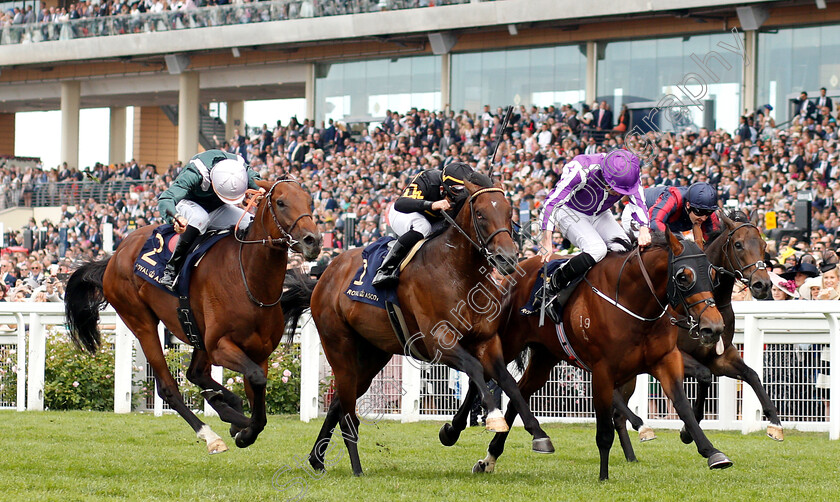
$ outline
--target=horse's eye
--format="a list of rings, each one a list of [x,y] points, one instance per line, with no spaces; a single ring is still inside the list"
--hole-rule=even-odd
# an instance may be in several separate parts
[[[484,217],[482,213],[477,211],[476,214],[477,219],[484,219]]]
[[[743,248],[743,244],[740,242],[735,242],[735,244],[734,245],[737,250],[742,250]]]
[[[284,201],[279,199],[276,202],[277,207],[280,208],[284,207],[285,205]]]

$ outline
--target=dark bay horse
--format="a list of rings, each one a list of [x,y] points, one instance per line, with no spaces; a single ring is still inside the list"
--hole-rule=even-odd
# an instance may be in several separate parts
[[[318,330],[326,357],[333,369],[338,397],[333,400],[309,458],[310,465],[317,470],[324,470],[324,460],[334,428],[339,422],[355,476],[362,474],[357,445],[359,420],[356,414],[356,400],[366,392],[372,380],[394,354],[408,354],[411,347],[424,359],[432,359],[468,374],[489,412],[488,429],[496,431],[509,430],[501,412],[496,408],[484,377],[496,379],[522,417],[526,429],[534,436],[533,450],[546,453],[553,452],[553,447],[517,389],[515,380],[507,371],[502,355],[502,344],[497,333],[501,318],[501,296],[493,283],[491,268],[495,267],[505,274],[517,274],[516,258],[518,249],[511,236],[511,208],[502,191],[481,174],[472,178],[481,184],[465,183],[469,199],[456,212],[454,223],[436,236],[429,239],[401,273],[397,293],[410,336],[408,347],[403,347],[392,329],[386,311],[377,307],[352,300],[344,294],[362,264],[362,249],[347,250],[331,262],[317,283],[311,298],[311,311]]]
[[[669,232],[655,235],[654,245],[640,252],[611,253],[588,272],[585,279],[570,296],[563,310],[564,336],[549,322],[540,328],[538,315],[522,316],[517,310],[526,304],[542,267],[540,257],[534,257],[521,263],[527,275],[514,285],[509,278],[504,283],[511,286],[511,294],[502,316],[508,319],[500,328],[505,360],[513,361],[526,347],[530,348],[530,361],[518,385],[523,397],[527,399],[544,385],[555,365],[562,359],[576,365],[575,360],[592,373],[592,386],[597,428],[596,441],[600,456],[600,480],[607,480],[609,454],[614,438],[612,403],[615,387],[633,379],[640,373],[649,373],[657,378],[696,441],[698,450],[712,469],[731,466],[731,461],[711,444],[697,424],[683,389],[683,362],[676,345],[677,329],[668,309],[669,304],[686,315],[692,330],[703,338],[716,341],[723,331],[723,321],[712,300],[709,262],[694,242],[680,241]],[[452,425],[445,424],[440,433],[443,444],[453,444],[466,425],[471,395],[455,416]],[[490,444],[487,457],[476,464],[473,472],[492,472],[499,457],[503,452],[507,433],[497,433]],[[509,424],[516,418],[517,410],[509,405],[505,417]],[[564,347],[563,336],[572,350],[568,353]]]
[[[231,423],[231,433],[238,447],[246,447],[253,443],[266,424],[265,397],[267,360],[283,336],[284,310],[281,301],[288,253],[291,247],[313,260],[320,252],[321,237],[310,214],[311,198],[295,180],[282,179],[273,183],[258,181],[266,192],[257,206],[255,217],[243,241],[238,242],[233,235],[225,237],[208,250],[193,272],[190,285],[190,303],[206,349],[194,348],[186,378],[204,390],[202,394],[225,421]],[[79,348],[95,353],[101,342],[98,326],[99,310],[106,302],[111,304],[138,339],[150,366],[154,369],[159,395],[181,415],[206,443],[210,454],[227,450],[225,443],[186,406],[166,363],[158,334],[159,320],[180,340],[189,343],[177,316],[178,299],[162,291],[133,272],[139,252],[155,227],[146,226],[130,234],[109,258],[88,263],[76,270],[68,280],[65,297],[67,319],[71,338]],[[242,400],[209,376],[213,364],[242,373],[252,412],[250,419],[242,413]],[[287,309],[286,314],[295,317],[301,310]]]
[[[756,224],[745,213],[735,212],[728,216],[720,212],[719,218],[725,227],[707,242],[704,250],[711,263],[718,271],[719,282],[714,289],[714,297],[725,324],[724,333],[718,345],[708,345],[693,337],[684,329],[679,330],[678,347],[682,352],[686,376],[696,377],[698,384],[697,398],[693,407],[696,420],[700,422],[704,416],[704,406],[712,380],[712,375],[741,379],[747,382],[755,392],[770,423],[767,429],[768,436],[779,441],[783,440],[783,431],[777,409],[766,392],[757,373],[745,363],[732,343],[735,329],[735,318],[731,303],[731,296],[735,282],[740,281],[749,288],[755,299],[769,299],[772,284],[764,263],[766,244]],[[626,443],[625,456],[630,460],[634,459],[623,418],[617,418],[617,426],[623,447]],[[630,381],[620,391],[625,401],[631,396],[635,387],[635,381]],[[642,425],[641,419],[631,413],[620,413],[628,419],[637,431]],[[691,442],[691,436],[684,428],[681,432],[681,439],[687,444]]]

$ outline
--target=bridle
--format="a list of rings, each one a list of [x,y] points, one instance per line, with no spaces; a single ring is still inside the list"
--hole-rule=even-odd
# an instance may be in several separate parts
[[[682,304],[685,313],[682,318],[670,317],[671,324],[686,329],[693,338],[700,338],[694,333],[699,329],[700,320],[707,309],[715,305],[714,297],[705,298],[692,303],[688,303],[687,297],[706,291],[712,292],[710,274],[711,266],[704,267],[708,262],[706,255],[701,252],[690,254],[684,253],[676,257],[669,248],[668,277],[668,282],[666,290],[668,304],[664,304],[660,301],[643,261],[638,246],[632,252],[627,254],[620,270],[614,299],[605,294],[589,281],[588,277],[584,276],[585,280],[595,294],[634,318],[644,322],[655,322],[665,315],[669,304],[675,308]],[[661,309],[659,315],[652,317],[645,317],[635,313],[618,301],[621,279],[630,259],[634,256],[638,258],[639,267],[643,277],[652,295]],[[687,269],[692,270],[695,280],[686,287],[681,286],[675,277]],[[705,306],[695,319],[691,312],[692,307],[705,302]],[[699,275],[698,270],[706,270],[706,275]],[[678,267],[679,262],[690,262]]]
[[[276,181],[265,194],[252,197],[248,204],[246,211],[257,204],[263,199],[268,199],[269,212],[277,229],[281,233],[281,237],[277,238],[272,237],[268,230],[260,218],[260,225],[266,236],[265,238],[254,240],[245,240],[240,238],[238,234],[239,224],[241,220],[237,223],[234,234],[237,241],[241,244],[262,244],[274,248],[291,248],[300,243],[292,237],[291,233],[302,218],[306,217],[313,218],[312,214],[308,213],[301,214],[298,218],[294,220],[288,231],[283,228],[277,216],[275,206],[271,201],[271,197],[275,189],[280,183],[291,182],[295,183],[301,186],[300,183],[293,179],[282,179]]]
[[[477,242],[471,238],[465,230],[445,211],[440,211],[444,219],[466,237],[469,242],[484,256],[490,260],[492,253],[488,250],[488,245],[497,234],[502,233],[506,233],[512,237],[511,229],[507,228],[499,228],[486,237],[483,236],[479,227],[476,213],[474,209],[474,202],[478,196],[486,193],[497,192],[505,193],[502,189],[495,187],[481,189],[473,193],[469,198],[468,203],[470,208],[472,223],[475,229]]]
[[[310,213],[303,214],[294,220],[288,231],[283,228],[276,214],[276,210],[271,199],[274,190],[280,183],[289,182],[299,183],[293,179],[276,180],[265,194],[252,197],[248,204],[247,211],[263,199],[267,199],[268,210],[276,227],[281,232],[281,237],[273,238],[259,217],[260,225],[266,236],[265,238],[256,240],[245,240],[240,238],[238,234],[240,219],[237,223],[234,232],[235,239],[240,243],[238,257],[240,274],[248,296],[251,301],[262,308],[272,307],[277,305],[282,300],[282,293],[274,302],[264,303],[254,297],[247,282],[242,259],[243,244],[262,244],[274,249],[289,250],[300,242],[292,237],[291,233],[300,220],[305,217],[313,218]]]
[[[733,249],[732,238],[735,232],[745,227],[753,227],[760,235],[760,231],[757,226],[751,223],[742,223],[727,233],[726,239],[722,248],[726,262],[726,267],[713,266],[717,271],[727,275],[741,282],[748,287],[751,285],[753,275],[758,271],[767,269],[764,260],[758,260],[750,264],[743,266],[740,259]],[[754,268],[747,277],[744,276],[744,271],[752,267]],[[732,254],[735,258],[736,264],[732,263]]]

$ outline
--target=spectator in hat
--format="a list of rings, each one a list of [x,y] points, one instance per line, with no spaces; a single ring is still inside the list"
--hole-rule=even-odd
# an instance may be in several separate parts
[[[769,275],[773,284],[771,290],[772,296],[774,301],[783,301],[798,298],[799,294],[796,286],[793,280],[786,280],[777,274],[772,272],[768,272]]]
[[[820,276],[819,271],[815,265],[807,261],[800,261],[796,266],[795,266],[788,269],[781,277],[787,280],[794,280],[796,287],[800,287],[805,283],[806,279]]]

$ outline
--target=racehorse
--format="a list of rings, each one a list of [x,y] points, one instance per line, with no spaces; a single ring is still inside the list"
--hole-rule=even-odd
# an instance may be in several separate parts
[[[225,421],[231,423],[230,432],[239,448],[244,448],[253,443],[266,424],[265,391],[268,358],[283,336],[284,311],[281,299],[289,249],[295,249],[312,260],[320,253],[321,237],[310,214],[311,198],[295,180],[283,178],[273,183],[257,181],[266,192],[258,203],[254,219],[242,240],[231,235],[223,238],[209,249],[193,272],[189,287],[190,304],[199,330],[203,337],[203,349],[195,345],[186,377],[203,390],[202,394]],[[101,342],[98,326],[99,310],[106,302],[111,304],[139,341],[150,366],[154,369],[159,395],[205,440],[210,454],[228,450],[226,444],[186,406],[165,360],[158,334],[159,320],[180,340],[190,343],[177,317],[178,297],[161,292],[157,287],[134,273],[135,261],[156,226],[146,226],[131,233],[110,257],[83,265],[72,274],[67,283],[65,305],[70,336],[78,348],[95,353]],[[241,373],[245,376],[245,389],[252,411],[250,419],[243,414],[242,400],[209,376],[213,363]],[[286,314],[295,322],[302,309],[287,309]]]
[[[735,212],[730,214],[731,218],[720,212],[719,217],[725,228],[711,236],[705,247],[705,253],[718,272],[719,281],[714,290],[715,301],[725,323],[724,333],[717,345],[710,346],[693,337],[684,329],[679,330],[678,347],[682,352],[686,376],[696,377],[698,384],[697,398],[694,404],[694,414],[698,423],[703,419],[705,401],[714,375],[746,380],[755,392],[770,423],[767,429],[768,436],[779,441],[783,440],[783,431],[777,409],[766,392],[757,373],[745,363],[732,343],[735,327],[734,313],[731,304],[732,291],[736,280],[749,287],[753,297],[760,300],[769,298],[772,284],[764,263],[766,244],[756,224],[745,213]],[[629,420],[634,429],[639,430],[644,424],[638,416],[621,407],[625,412],[619,412],[615,420],[627,460],[635,459],[626,430],[625,417]],[[620,391],[625,401],[631,396],[635,387],[635,381],[629,381]],[[688,445],[691,441],[691,435],[683,428],[680,437]]]
[[[315,286],[311,300],[311,311],[318,330],[326,357],[333,369],[338,398],[333,400],[309,458],[313,469],[323,470],[325,457],[334,428],[339,422],[355,476],[363,473],[357,448],[359,419],[356,414],[356,399],[366,392],[375,376],[395,354],[417,353],[421,358],[434,360],[466,373],[478,390],[489,413],[487,428],[494,431],[509,430],[500,410],[496,409],[484,376],[495,379],[511,399],[512,405],[521,413],[525,427],[534,437],[533,450],[545,453],[553,453],[553,446],[519,393],[514,379],[507,371],[502,355],[502,345],[497,332],[500,319],[501,299],[492,279],[491,266],[506,274],[516,273],[517,247],[511,236],[511,208],[500,188],[494,186],[486,176],[475,173],[465,184],[468,199],[453,210],[455,216],[450,225],[427,241],[403,270],[397,288],[398,303],[405,308],[405,322],[412,335],[405,348],[394,333],[385,309],[352,300],[344,294],[363,262],[361,249],[347,251],[331,262]]]
[[[675,324],[685,324],[696,335],[712,344],[723,333],[723,320],[715,307],[711,292],[710,264],[695,243],[678,239],[668,231],[656,235],[650,248],[610,254],[591,269],[564,305],[562,331],[551,322],[539,327],[539,315],[519,315],[518,309],[527,303],[542,268],[540,257],[533,257],[521,263],[526,275],[520,282],[504,281],[511,289],[510,299],[502,314],[508,321],[499,327],[506,361],[513,361],[526,347],[530,348],[530,361],[518,385],[523,397],[527,399],[545,384],[553,368],[561,359],[590,371],[597,428],[596,441],[600,455],[600,480],[608,479],[608,459],[614,436],[611,412],[614,388],[644,372],[657,378],[696,441],[699,453],[706,458],[711,469],[731,466],[731,461],[711,444],[697,424],[683,389],[683,363],[676,345],[677,331]],[[471,386],[467,397],[450,424],[445,424],[440,431],[440,439],[446,446],[454,444],[466,423],[474,390]],[[476,464],[472,472],[492,472],[504,448],[507,433],[497,433],[490,444],[487,457]],[[669,305],[682,311],[686,319],[678,320],[667,314]],[[505,417],[508,423],[515,419],[517,410],[509,405]]]

